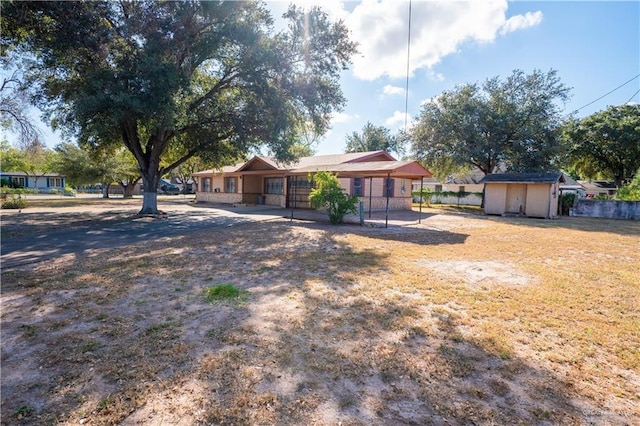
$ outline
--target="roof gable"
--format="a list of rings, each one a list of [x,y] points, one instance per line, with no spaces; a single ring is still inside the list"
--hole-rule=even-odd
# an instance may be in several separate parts
[[[247,162],[237,169],[238,172],[245,171],[252,171],[275,170],[280,170],[281,168],[275,161],[273,158],[268,157],[256,156]]]

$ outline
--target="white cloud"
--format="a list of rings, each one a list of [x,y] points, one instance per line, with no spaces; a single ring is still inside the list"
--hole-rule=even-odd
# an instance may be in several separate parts
[[[410,127],[413,121],[409,114],[396,110],[391,117],[387,118],[384,123],[386,126],[395,129],[399,129],[404,128],[405,118],[407,122],[407,126]]]
[[[353,120],[359,118],[359,115],[355,114],[356,115],[352,115],[345,113],[339,112],[335,112],[332,114],[331,123],[334,124],[345,123]]]
[[[533,13],[528,12],[523,15],[517,15],[510,18],[504,23],[500,30],[500,34],[503,35],[519,30],[528,28],[534,26],[538,25],[542,20],[542,12],[537,11]]]
[[[389,85],[385,85],[383,89],[383,94],[388,95],[404,95],[405,93],[405,89],[401,87]]]
[[[443,57],[455,53],[467,42],[492,42],[498,34],[504,34],[538,24],[542,18],[542,12],[528,13],[506,19],[508,4],[506,0],[458,2],[416,1],[412,3],[411,34],[411,46],[409,70],[411,74],[418,69],[429,69],[441,61]],[[394,78],[406,77],[407,67],[407,48],[409,20],[408,2],[400,2],[396,0],[364,0],[347,15],[345,21],[351,30],[353,39],[359,43],[360,54],[354,58],[354,75],[360,79],[373,80],[385,75]],[[435,78],[443,77],[434,73]]]

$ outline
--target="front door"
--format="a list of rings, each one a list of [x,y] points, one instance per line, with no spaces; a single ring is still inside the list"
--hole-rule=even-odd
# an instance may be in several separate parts
[[[525,214],[526,210],[526,206],[527,184],[507,184],[506,213],[517,214]]]

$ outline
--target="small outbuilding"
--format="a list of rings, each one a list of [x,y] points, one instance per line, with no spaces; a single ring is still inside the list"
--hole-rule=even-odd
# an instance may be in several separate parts
[[[558,216],[558,210],[560,195],[560,183],[565,182],[562,173],[504,173],[500,174],[488,174],[481,181],[485,186],[485,213],[496,215],[512,215],[553,219]]]

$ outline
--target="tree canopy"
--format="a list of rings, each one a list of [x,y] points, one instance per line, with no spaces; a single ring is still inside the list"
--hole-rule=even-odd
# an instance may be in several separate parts
[[[640,105],[623,105],[621,106],[612,106],[582,119],[574,119],[568,120],[564,127],[563,135],[568,145],[568,159],[570,168],[577,172],[583,178],[595,178],[599,176],[614,180],[617,186],[621,186],[625,180],[631,180],[640,166]]]
[[[559,127],[561,120],[559,103],[564,102],[568,97],[570,89],[562,84],[555,70],[544,72],[537,70],[527,75],[522,71],[516,70],[504,80],[497,77],[489,78],[482,84],[465,84],[451,91],[442,93],[434,100],[424,105],[410,134],[413,150],[417,159],[427,164],[439,176],[447,175],[466,165],[476,167],[486,174],[495,172],[500,164],[512,171],[540,171],[549,169],[561,151],[559,140]]]
[[[22,84],[19,71],[14,69],[8,74],[1,77],[0,88],[0,128],[13,131],[17,134],[20,145],[23,146],[30,144],[40,133],[28,115],[30,106],[29,91]],[[4,69],[8,63],[7,58],[0,58],[0,64]]]
[[[12,2],[2,6],[2,54],[11,53],[22,59],[28,81],[41,108],[45,109],[53,124],[76,136],[81,145],[100,147],[124,144],[137,160],[144,183],[144,199],[141,213],[157,213],[157,185],[160,178],[196,154],[209,163],[222,164],[265,145],[279,159],[291,158],[290,147],[298,143],[300,123],[311,125],[315,133],[322,134],[328,129],[331,112],[341,109],[345,101],[339,86],[339,74],[348,64],[356,49],[343,22],[331,22],[319,8],[303,9],[291,5],[284,17],[289,21],[288,29],[275,33],[273,19],[263,5],[253,2],[221,2],[215,1],[159,2],[152,0],[132,2]],[[162,165],[163,155],[169,148],[182,154],[170,164]]]
[[[400,155],[404,153],[404,147],[403,140],[397,136],[391,134],[391,131],[383,126],[374,126],[371,122],[367,122],[363,128],[361,133],[354,132],[346,137],[345,153],[363,152],[383,150],[387,152],[394,152]]]

